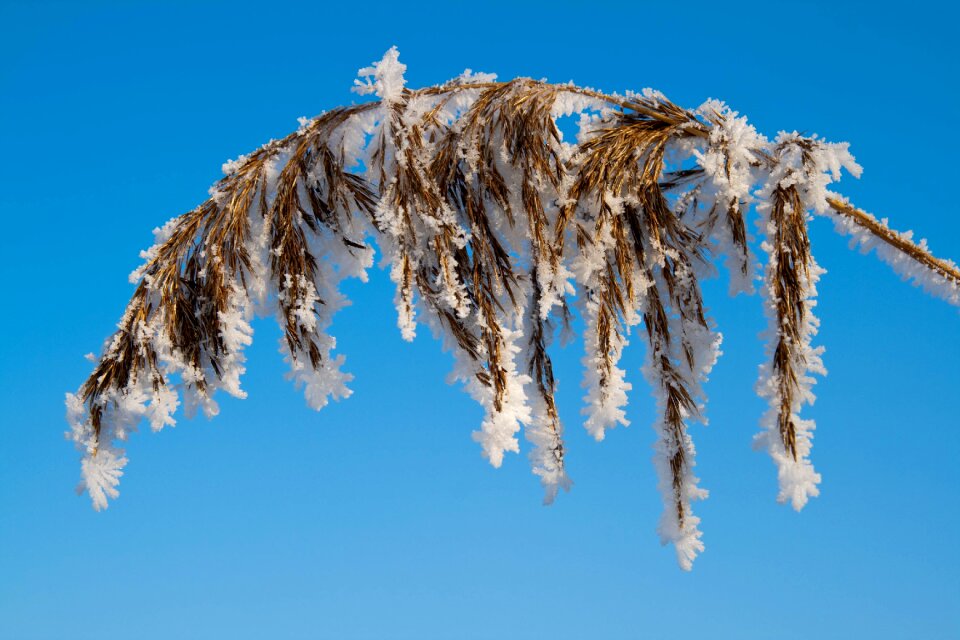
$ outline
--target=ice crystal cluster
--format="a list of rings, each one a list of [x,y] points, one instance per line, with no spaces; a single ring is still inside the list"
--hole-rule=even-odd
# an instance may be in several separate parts
[[[469,71],[444,84],[417,90],[407,88],[396,48],[381,60],[362,70],[353,90],[376,98],[302,121],[298,131],[227,164],[208,201],[157,229],[155,245],[142,253],[145,263],[130,276],[137,289],[89,379],[67,399],[69,435],[82,453],[82,485],[98,510],[114,497],[126,459],[121,444],[144,419],[155,432],[174,423],[177,409],[215,416],[217,390],[239,397],[254,316],[274,316],[283,330],[281,348],[293,380],[316,410],[351,393],[330,329],[334,314],[347,302],[338,287],[345,278],[365,279],[378,247],[395,286],[399,333],[408,341],[425,324],[455,357],[454,376],[486,413],[473,437],[493,467],[520,449],[520,433],[529,442],[530,460],[550,503],[569,484],[550,353],[552,339],[578,314],[583,323],[585,428],[599,441],[608,429],[627,424],[626,405],[631,386],[619,361],[629,338],[646,343],[645,375],[657,405],[655,463],[665,508],[657,531],[687,570],[703,545],[692,503],[707,496],[696,475],[690,424],[704,419],[704,384],[720,352],[721,336],[704,310],[699,283],[722,261],[731,277],[731,292],[759,291],[770,323],[758,391],[770,404],[756,441],[776,462],[781,499],[799,510],[818,490],[819,477],[810,460],[814,424],[799,414],[813,398],[814,375],[825,373],[816,339],[816,285],[822,271],[811,254],[807,226],[811,215],[831,217],[839,230],[930,291],[960,305],[958,269],[828,190],[843,172],[861,173],[847,146],[784,131],[770,140],[722,102],[711,100],[694,110],[679,108],[655,90],[619,95],[522,78],[507,82]],[[578,118],[577,140],[565,140],[557,121]],[[751,249],[751,221],[759,232],[759,257]]]

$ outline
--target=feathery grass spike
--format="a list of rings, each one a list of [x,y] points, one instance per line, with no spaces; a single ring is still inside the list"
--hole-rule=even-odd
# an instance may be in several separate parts
[[[243,349],[252,342],[251,318],[274,314],[283,332],[281,347],[293,379],[314,409],[351,393],[330,328],[334,313],[347,302],[338,286],[347,277],[365,279],[376,245],[390,265],[401,336],[413,340],[418,321],[432,327],[455,356],[455,375],[486,413],[474,437],[491,465],[500,466],[507,452],[519,452],[518,432],[523,431],[548,504],[569,484],[550,348],[558,325],[569,326],[574,306],[584,321],[585,427],[598,441],[612,427],[625,424],[628,383],[619,361],[633,328],[642,324],[648,350],[643,371],[658,404],[654,460],[665,507],[658,530],[664,543],[672,543],[685,570],[704,546],[691,503],[706,496],[695,476],[690,424],[705,417],[703,385],[719,354],[720,336],[704,309],[699,282],[713,272],[713,257],[722,258],[731,274],[731,292],[760,290],[771,326],[758,391],[771,405],[756,443],[767,449],[777,465],[781,500],[799,510],[817,491],[820,478],[809,461],[814,425],[799,413],[812,400],[813,374],[824,374],[820,348],[811,345],[819,324],[812,311],[821,270],[813,259],[807,227],[810,213],[832,217],[838,229],[930,292],[960,306],[960,270],[955,263],[934,257],[926,247],[826,189],[844,170],[858,177],[860,169],[845,145],[785,132],[770,141],[723,103],[711,100],[694,110],[682,109],[655,91],[622,95],[522,78],[507,82],[469,71],[443,85],[409,90],[396,48],[361,72],[353,90],[377,98],[304,121],[299,130],[223,166],[225,174],[202,205],[155,230],[156,240],[131,278],[137,289],[89,379],[67,401],[70,437],[82,453],[81,486],[100,510],[115,496],[126,458],[120,445],[144,418],[155,431],[174,423],[177,406],[214,416],[218,389],[242,398]],[[758,272],[746,229],[752,209],[761,233],[765,266]],[[564,141],[557,119],[579,115],[577,142]]]

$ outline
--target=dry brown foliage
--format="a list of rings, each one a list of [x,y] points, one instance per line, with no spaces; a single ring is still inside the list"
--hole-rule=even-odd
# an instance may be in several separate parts
[[[254,300],[273,300],[291,359],[321,373],[332,363],[312,315],[325,313],[321,263],[331,256],[316,254],[313,237],[323,236],[341,244],[334,254],[361,255],[371,235],[390,258],[403,334],[410,339],[418,307],[447,334],[481,386],[490,390],[490,415],[505,416],[517,393],[510,380],[521,380],[540,411],[526,421],[541,420],[542,475],[545,483],[564,484],[564,450],[549,346],[557,323],[568,323],[572,312],[564,280],[576,280],[589,318],[585,340],[596,356],[596,406],[616,406],[619,352],[632,323],[643,322],[648,351],[648,377],[659,387],[661,452],[672,511],[665,536],[679,544],[693,529],[688,503],[696,494],[688,425],[703,412],[701,382],[709,369],[712,327],[705,314],[698,278],[707,271],[717,236],[727,237],[734,271],[748,279],[753,260],[745,220],[750,202],[708,187],[719,179],[702,166],[673,162],[668,152],[701,147],[724,156],[726,179],[732,181],[738,160],[720,131],[734,116],[686,110],[661,97],[616,96],[574,86],[519,79],[508,82],[452,82],[324,113],[295,132],[250,154],[216,185],[210,199],[175,221],[139,273],[139,283],[116,333],[77,396],[87,416],[78,418],[74,436],[94,465],[100,449],[126,437],[123,404],[135,389],[158,391],[174,384],[206,401],[238,365],[226,323],[231,314],[249,312]],[[770,259],[765,284],[777,327],[772,350],[772,395],[779,443],[787,457],[800,461],[796,417],[806,368],[812,258],[807,226],[811,200],[801,180],[769,182],[765,201]],[[954,288],[960,286],[957,268],[831,193],[826,202],[833,212]],[[789,149],[800,149],[803,170],[813,165],[820,141],[802,138],[759,149],[740,170],[775,175]],[[572,95],[595,114],[576,145],[564,143],[558,125],[558,100]],[[363,166],[355,163],[345,131],[363,121],[372,133]],[[112,495],[119,466],[89,474],[86,488]],[[565,270],[580,259],[584,276]]]

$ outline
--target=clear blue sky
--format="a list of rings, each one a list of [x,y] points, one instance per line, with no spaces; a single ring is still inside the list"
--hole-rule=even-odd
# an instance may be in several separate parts
[[[333,327],[355,379],[353,397],[315,414],[285,380],[272,323],[258,322],[245,382],[247,401],[224,400],[217,420],[181,420],[175,429],[133,436],[121,498],[102,514],[72,492],[79,476],[78,456],[64,439],[63,396],[90,372],[82,354],[96,351],[119,317],[132,288],[126,280],[157,225],[203,201],[223,162],[297,127],[296,118],[358,99],[349,90],[356,71],[396,43],[412,86],[439,82],[469,68],[619,89],[655,87],[686,107],[717,96],[744,113],[766,134],[796,129],[850,142],[865,171],[861,182],[846,178],[839,188],[861,206],[930,238],[936,252],[960,259],[960,219],[953,176],[958,103],[956,14],[949,4],[914,2],[889,8],[797,3],[723,8],[723,3],[486,4],[449,2],[419,9],[369,3],[201,2],[0,2],[0,193],[3,305],[0,336],[0,639],[353,638],[960,638],[960,412],[960,314],[909,286],[873,257],[852,253],[824,219],[812,224],[814,251],[829,272],[821,282],[821,336],[830,375],[817,386],[815,459],[823,491],[800,515],[776,503],[775,469],[768,458],[749,447],[764,405],[752,392],[763,350],[756,336],[764,324],[758,298],[727,299],[721,280],[705,287],[726,351],[709,384],[711,426],[694,428],[701,477],[712,496],[699,506],[707,548],[690,574],[681,571],[653,533],[660,509],[651,459],[653,405],[639,374],[640,348],[625,355],[635,386],[629,411],[633,425],[595,444],[580,427],[579,344],[556,354],[574,490],[545,509],[525,456],[510,456],[499,471],[487,466],[470,437],[481,412],[461,390],[443,384],[451,362],[425,332],[410,346],[397,335],[387,275],[376,270],[370,284],[349,286],[354,302]]]

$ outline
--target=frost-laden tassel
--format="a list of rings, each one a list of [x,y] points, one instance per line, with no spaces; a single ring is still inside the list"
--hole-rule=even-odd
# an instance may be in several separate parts
[[[66,434],[81,452],[81,479],[77,489],[77,493],[88,492],[94,509],[98,511],[105,509],[108,505],[108,498],[113,499],[119,496],[118,486],[122,471],[127,462],[122,450],[100,445],[101,441],[100,422],[103,410],[98,406],[89,412],[80,394],[66,393],[67,421],[71,428]]]
[[[695,450],[688,432],[688,424],[694,420],[704,422],[702,385],[717,359],[720,336],[713,333],[704,311],[694,262],[702,260],[697,245],[689,242],[696,235],[684,223],[673,216],[658,183],[649,179],[637,202],[624,206],[624,214],[639,272],[634,278],[648,341],[647,357],[643,372],[654,391],[659,416],[653,427],[658,434],[654,458],[664,509],[658,529],[662,543],[673,543],[680,567],[689,570],[696,555],[703,551],[699,521],[692,511],[692,501],[705,498],[707,494],[693,473]],[[661,164],[653,164],[653,177],[659,177]]]
[[[410,253],[403,250],[391,269],[391,278],[397,286],[397,291],[395,303],[398,311],[398,318],[397,323],[404,341],[412,341],[416,335],[416,325],[413,277],[414,267]]]
[[[488,367],[483,374],[486,378],[483,382],[490,389],[480,397],[486,413],[479,430],[473,431],[472,438],[481,445],[483,455],[495,469],[501,466],[506,452],[519,453],[519,443],[516,436],[523,424],[531,422],[531,412],[524,387],[530,382],[529,376],[518,373],[517,358],[522,350],[518,343],[523,339],[520,331],[507,328],[496,329],[490,348],[496,351],[496,355],[488,354]]]
[[[288,327],[287,335],[280,340],[280,350],[290,369],[286,377],[294,382],[297,389],[302,388],[308,405],[312,408],[318,410],[326,406],[330,398],[337,399],[347,398],[352,393],[346,385],[353,377],[340,369],[346,358],[342,355],[333,357],[331,352],[336,347],[336,340],[318,327],[318,318],[333,316],[324,308],[328,302],[317,297],[315,284],[308,281],[301,281],[298,286],[292,286],[292,281],[288,280],[287,286],[280,290],[280,305],[293,307],[298,332],[302,338],[295,342],[289,337],[292,332]]]
[[[756,437],[757,445],[766,448],[778,467],[779,502],[790,502],[794,509],[801,510],[809,498],[819,495],[818,484],[821,479],[809,459],[814,427],[813,421],[799,418],[801,406],[814,402],[812,387],[815,381],[811,374],[826,374],[821,358],[823,347],[812,347],[811,340],[817,334],[818,321],[812,311],[815,304],[816,284],[823,271],[812,258],[807,232],[806,211],[796,186],[781,187],[778,183],[769,195],[769,204],[761,207],[760,213],[766,218],[764,249],[768,256],[762,296],[770,324],[767,348],[767,361],[761,368],[758,392],[771,406],[761,422],[765,430]]]
[[[590,226],[588,220],[577,221],[577,240],[578,254],[572,270],[584,291],[577,305],[585,323],[583,364],[584,376],[581,386],[586,390],[581,414],[587,416],[583,426],[594,439],[601,442],[605,437],[606,431],[619,425],[630,426],[625,410],[632,385],[626,379],[626,371],[618,365],[628,341],[625,335],[629,326],[639,323],[640,317],[636,311],[636,301],[623,291],[617,277],[618,266],[616,258],[617,240],[612,231],[610,220],[622,214],[622,200],[606,194],[595,211],[580,213],[597,221]],[[625,277],[631,278],[629,270]]]
[[[418,130],[410,131],[406,125],[405,116],[408,104],[403,91],[406,66],[399,62],[397,51],[394,46],[381,61],[360,71],[359,76],[369,78],[364,82],[356,81],[355,92],[363,94],[373,93],[382,100],[377,113],[379,123],[373,133],[375,142],[371,145],[367,160],[367,174],[378,185],[381,197],[374,213],[375,224],[385,237],[385,261],[390,264],[390,277],[396,288],[395,301],[397,312],[397,325],[404,340],[412,341],[416,334],[415,273],[418,269],[420,230],[415,220],[419,215],[432,214],[440,205],[439,197],[432,191],[423,192],[423,186],[431,184],[422,179],[421,158],[416,156],[424,144]]]
[[[694,187],[686,205],[692,205],[695,219],[687,223],[705,233],[713,242],[711,249],[723,256],[730,275],[730,290],[733,294],[753,291],[755,260],[750,249],[744,218],[745,209],[753,199],[751,192],[755,184],[762,151],[768,143],[746,119],[720,101],[709,100],[696,110],[712,125],[705,148],[691,151],[698,165],[703,170],[705,179]],[[697,212],[698,204],[704,209]]]
[[[414,292],[414,274],[418,267],[416,250],[418,235],[413,219],[417,214],[417,205],[424,206],[416,198],[419,194],[411,192],[408,182],[400,179],[417,169],[406,163],[398,163],[395,156],[403,142],[401,137],[402,123],[400,119],[401,107],[397,104],[387,115],[388,120],[381,125],[380,145],[371,156],[383,180],[380,184],[381,198],[375,213],[376,226],[384,233],[385,261],[390,264],[390,277],[396,288],[395,301],[397,312],[397,325],[404,340],[412,341],[416,334],[416,320]]]
[[[178,394],[156,368],[151,374],[131,368],[132,362],[145,358],[156,364],[160,359],[152,347],[153,333],[139,315],[128,313],[120,328],[127,327],[128,333],[118,334],[106,350],[103,361],[108,369],[128,371],[126,381],[120,390],[108,387],[92,388],[85,384],[77,394],[67,394],[67,419],[71,429],[67,434],[81,453],[81,479],[77,492],[87,491],[95,509],[102,510],[108,506],[108,500],[120,495],[116,488],[127,460],[119,443],[125,441],[141,422],[146,420],[154,431],[176,423],[172,416],[179,404]],[[124,349],[124,344],[134,344],[132,351]]]
[[[475,377],[485,388],[474,394],[484,407],[486,414],[479,430],[473,432],[472,438],[481,445],[483,455],[495,467],[501,466],[505,452],[519,452],[519,444],[516,435],[522,425],[531,419],[525,388],[530,382],[530,377],[521,373],[518,359],[523,350],[523,302],[517,298],[518,290],[516,283],[509,285],[495,279],[491,265],[475,255],[473,294],[476,304],[475,324],[478,334],[477,368]]]
[[[654,354],[643,369],[650,384],[654,385],[658,417],[653,426],[658,435],[658,439],[654,446],[654,463],[658,478],[658,489],[663,499],[664,507],[657,530],[663,544],[673,544],[680,567],[689,571],[695,558],[705,547],[701,539],[702,533],[699,528],[700,518],[692,513],[691,501],[705,499],[709,493],[698,486],[699,480],[693,473],[695,450],[691,439],[686,430],[685,420],[688,415],[681,389],[662,369],[659,355]]]
[[[563,431],[555,400],[556,386],[551,359],[547,351],[550,340],[550,326],[543,316],[543,296],[536,267],[530,275],[529,311],[526,315],[527,322],[523,332],[528,337],[526,357],[530,379],[527,396],[530,400],[531,417],[524,430],[525,437],[534,446],[529,455],[535,475],[539,476],[544,490],[544,504],[552,504],[560,489],[568,490],[572,484],[566,473],[564,461]]]
[[[513,320],[508,318],[492,322],[482,317],[479,308],[469,324],[463,324],[432,296],[425,296],[424,319],[438,337],[442,338],[444,349],[454,354],[455,366],[448,378],[448,383],[461,382],[470,396],[482,406],[484,415],[480,428],[472,433],[472,439],[480,445],[482,455],[496,468],[501,466],[506,452],[519,453],[518,431],[533,420],[526,392],[531,382],[530,377],[519,372],[518,363],[522,352],[523,332],[520,327],[512,328]]]
[[[535,388],[529,395],[529,404],[531,408],[531,419],[524,429],[525,438],[532,446],[529,456],[534,474],[539,477],[544,491],[543,504],[548,505],[554,502],[561,489],[567,491],[571,488],[572,482],[566,472],[564,457],[563,430],[553,399],[547,394]]]
[[[671,365],[669,355],[664,351],[669,348],[655,331],[648,332],[649,342],[647,361],[643,369],[644,375],[654,390],[658,418],[653,425],[658,437],[654,447],[654,462],[658,478],[658,489],[663,499],[664,509],[657,529],[663,544],[672,543],[680,566],[690,571],[694,558],[704,549],[699,528],[700,519],[692,513],[691,501],[708,497],[708,492],[698,486],[698,480],[693,474],[695,449],[687,431],[686,420],[692,416],[696,408],[676,369]]]
[[[311,255],[323,256],[316,261],[313,281],[301,280],[298,287],[290,287],[292,279],[279,292],[280,308],[293,311],[295,322],[305,338],[298,346],[287,338],[281,338],[281,352],[290,367],[287,377],[294,382],[298,389],[302,387],[308,405],[317,411],[326,406],[330,399],[337,400],[349,397],[352,392],[347,385],[354,376],[341,370],[345,360],[345,355],[333,355],[337,339],[328,333],[335,314],[351,303],[340,290],[340,283],[347,278],[367,279],[366,270],[372,266],[373,252],[371,248],[352,241],[348,243],[327,229],[319,229],[304,235]]]
[[[71,428],[67,435],[81,452],[81,480],[77,487],[77,493],[87,492],[95,510],[99,511],[108,507],[108,500],[119,497],[118,484],[127,460],[122,449],[116,447],[111,443],[112,435],[105,432],[102,428],[102,410],[100,406],[89,412],[81,395],[66,393],[67,421]]]
[[[220,371],[220,387],[233,397],[243,399],[248,396],[241,386],[241,377],[246,372],[244,349],[253,343],[253,330],[250,323],[253,316],[253,309],[245,291],[239,283],[231,283],[226,310],[219,311],[220,335],[224,348]]]
[[[698,486],[699,479],[693,474],[695,450],[687,429],[689,420],[704,420],[696,398],[700,390],[700,382],[706,375],[715,360],[716,341],[708,342],[706,352],[693,351],[682,337],[685,330],[681,327],[678,335],[671,335],[671,311],[664,303],[664,277],[653,272],[658,260],[649,265],[645,280],[647,288],[643,300],[643,319],[648,340],[648,349],[643,374],[654,391],[658,416],[653,427],[659,437],[654,446],[654,462],[658,477],[658,488],[665,503],[658,530],[662,543],[673,543],[680,567],[689,570],[695,557],[704,549],[699,528],[700,519],[692,513],[691,501],[707,498],[708,492]],[[660,262],[658,269],[672,269],[666,262]],[[673,309],[675,315],[685,313],[679,309]]]
[[[624,349],[628,344],[616,305],[615,292],[611,290],[610,273],[598,278],[596,290],[586,290],[580,309],[586,323],[584,339],[585,354],[581,361],[584,367],[584,377],[582,385],[586,390],[582,412],[586,417],[584,427],[595,440],[602,441],[605,437],[606,431],[619,425],[630,426],[625,410],[632,385],[626,379],[626,371],[618,366]]]
[[[344,355],[332,356],[337,341],[327,332],[335,313],[349,303],[339,290],[339,283],[348,276],[366,280],[366,270],[372,262],[372,250],[358,241],[357,226],[351,219],[353,211],[358,210],[372,216],[374,199],[367,186],[345,172],[342,160],[343,148],[336,151],[330,146],[338,131],[355,125],[349,112],[341,110],[322,115],[303,131],[278,179],[266,222],[270,245],[270,274],[277,292],[278,320],[284,331],[280,350],[291,369],[288,377],[303,389],[308,404],[315,409],[322,409],[330,400],[348,397],[351,392],[346,386],[353,376],[341,371]]]

